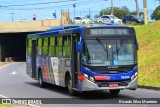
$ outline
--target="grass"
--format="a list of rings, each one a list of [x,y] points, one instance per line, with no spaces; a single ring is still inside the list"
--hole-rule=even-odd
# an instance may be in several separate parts
[[[12,105],[4,104],[0,104],[0,107],[14,107]]]
[[[139,43],[138,62],[139,68],[139,85],[151,86],[160,87],[160,21],[155,21],[157,22],[150,23],[146,25],[133,25],[133,26],[135,29],[137,34],[137,38]]]

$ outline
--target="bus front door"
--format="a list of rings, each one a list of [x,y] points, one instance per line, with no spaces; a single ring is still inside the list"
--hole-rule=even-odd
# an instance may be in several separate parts
[[[76,36],[72,36],[72,48],[71,61],[71,66],[72,80],[72,85],[73,87],[71,88],[76,88],[76,84],[78,83],[78,78],[77,80],[78,76],[79,67],[78,64],[79,66],[79,61],[77,60],[79,60],[77,51],[76,50],[76,45],[78,41],[78,37]]]

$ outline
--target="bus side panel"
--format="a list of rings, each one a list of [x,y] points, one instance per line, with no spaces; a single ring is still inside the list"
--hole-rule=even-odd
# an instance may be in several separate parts
[[[63,57],[59,58],[59,62],[58,66],[59,70],[58,69],[59,77],[59,85],[65,87],[65,74],[66,72],[70,72],[71,70],[71,68],[72,67],[68,66],[67,66],[66,62],[67,64],[67,60],[68,61],[68,65],[71,65],[70,64],[70,58],[66,58]],[[70,74],[71,74],[72,73],[70,73]]]
[[[50,74],[49,63],[50,63],[49,61],[49,57],[41,56],[37,56],[37,69],[40,70],[41,70],[43,77],[43,81],[48,83],[52,83],[51,81]],[[38,72],[37,74],[37,79],[38,77]]]
[[[64,82],[65,78],[65,74],[67,70],[69,72],[70,71],[70,67],[67,67],[65,66],[66,62],[65,63],[66,59],[70,59],[69,58],[59,57],[51,57],[51,68],[52,66],[51,70],[52,68],[52,73],[53,77],[52,77],[54,80],[55,85],[61,86],[65,87],[65,80]]]
[[[57,84],[57,80],[54,79],[57,78],[59,78],[59,75],[57,75],[57,77],[54,76],[54,72],[52,66],[52,65],[54,62],[52,60],[53,57],[50,57],[50,56],[46,58],[47,64],[47,70],[49,79],[49,83],[56,85]],[[59,65],[54,65],[57,66]],[[55,68],[57,68],[56,66]],[[56,63],[56,62],[55,61],[55,63]],[[58,83],[58,85],[59,85],[59,84]]]
[[[52,57],[37,56],[37,68],[41,68],[41,69],[43,76],[43,81],[49,83],[60,86],[65,86],[64,82],[65,74],[65,61],[64,63],[65,59],[64,58]],[[38,77],[38,74],[37,75]]]
[[[67,60],[71,61],[70,60],[69,58],[59,57],[60,58],[56,57],[39,57],[37,62],[40,62],[36,64],[38,65],[36,66],[41,66],[42,70],[43,78],[44,82],[50,83],[56,85],[65,87],[65,74],[67,70],[69,72],[71,70],[70,66],[66,67],[66,60]],[[70,62],[69,63],[70,65]]]

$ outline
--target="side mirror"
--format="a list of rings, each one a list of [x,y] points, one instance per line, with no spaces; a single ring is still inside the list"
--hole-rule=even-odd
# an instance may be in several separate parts
[[[79,42],[77,44],[77,50],[80,54],[82,51],[82,44],[83,43]]]

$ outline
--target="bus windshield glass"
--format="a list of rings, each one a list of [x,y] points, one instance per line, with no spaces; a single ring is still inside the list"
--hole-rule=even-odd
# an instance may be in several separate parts
[[[93,66],[109,66],[127,65],[131,65],[136,63],[135,56],[135,40],[129,39],[115,39],[110,40],[104,39],[95,38],[97,39],[90,40],[86,40],[84,41],[83,50],[83,64]]]

